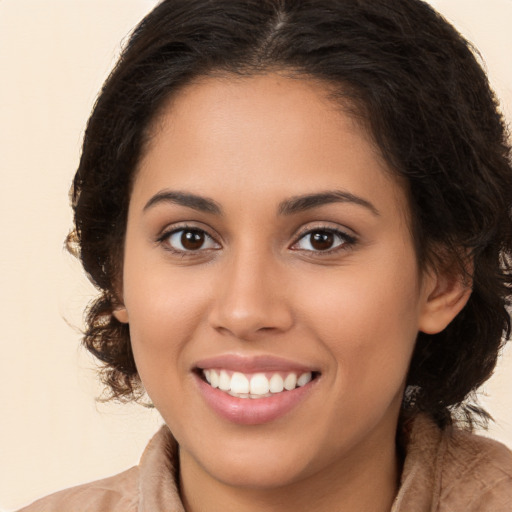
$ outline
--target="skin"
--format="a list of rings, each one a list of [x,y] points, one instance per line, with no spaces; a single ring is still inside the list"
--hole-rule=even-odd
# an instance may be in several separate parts
[[[395,447],[395,434],[406,374],[418,331],[440,332],[466,303],[469,293],[458,278],[418,268],[409,226],[407,197],[364,129],[328,100],[326,88],[315,81],[270,74],[247,78],[205,78],[188,86],[168,103],[153,128],[152,138],[137,173],[129,206],[123,274],[122,308],[115,312],[118,319],[129,324],[135,361],[145,388],[180,444],[180,486],[187,511],[337,510],[389,511],[398,486],[400,466]],[[199,359],[228,354],[275,356],[316,368],[320,374],[306,397],[282,418],[259,425],[239,425],[217,415],[199,394],[194,368]],[[352,195],[342,201],[325,201],[302,211],[283,214],[278,207],[293,197],[338,190]],[[212,199],[223,213],[202,210],[160,198],[171,190]],[[188,250],[180,243],[183,226],[207,233],[196,250]],[[311,231],[328,238],[327,251],[312,243]],[[335,229],[347,235],[332,234]]]

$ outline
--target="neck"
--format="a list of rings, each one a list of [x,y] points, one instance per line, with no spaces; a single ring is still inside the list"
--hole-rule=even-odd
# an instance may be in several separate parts
[[[336,509],[345,512],[389,512],[397,492],[400,469],[400,463],[395,444],[394,436],[382,445],[382,438],[375,443],[368,443],[363,447],[359,447],[350,454],[318,472],[288,484],[273,488],[254,488],[233,486],[218,480],[208,473],[186,452],[180,450],[180,483],[182,499],[187,512],[224,512],[228,510],[237,510],[237,512],[296,512],[314,510],[318,512],[331,512]]]

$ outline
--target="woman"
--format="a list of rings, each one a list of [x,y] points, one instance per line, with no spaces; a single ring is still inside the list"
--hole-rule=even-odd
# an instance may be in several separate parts
[[[427,5],[417,0],[251,0],[166,0],[140,24],[103,89],[89,122],[73,190],[75,229],[68,241],[101,294],[89,313],[85,344],[104,364],[103,379],[116,399],[142,398],[145,391],[167,423],[148,446],[139,466],[109,479],[68,490],[37,502],[24,510],[209,510],[351,510],[384,511],[451,510],[509,510],[512,497],[512,454],[502,445],[470,434],[471,423],[486,415],[466,399],[492,373],[504,334],[509,338],[512,237],[512,171],[504,124],[484,74],[462,37]]]

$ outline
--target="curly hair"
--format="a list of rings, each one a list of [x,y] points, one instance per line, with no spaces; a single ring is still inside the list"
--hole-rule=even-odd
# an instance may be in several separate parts
[[[82,261],[84,269],[101,293],[88,310],[83,344],[102,362],[102,377],[111,398],[127,401],[141,396],[141,385],[131,350],[129,328],[113,318],[122,272],[123,247],[131,187],[152,123],[165,101],[195,78],[213,73],[247,75],[278,70],[323,81],[335,89],[337,98],[352,105],[354,114],[363,119],[392,170],[407,182],[414,241],[419,265],[458,265],[459,270],[472,261],[472,294],[465,308],[443,332],[433,335],[419,333],[406,382],[414,391],[405,405],[413,415],[424,410],[444,426],[461,410],[471,419],[472,408],[464,400],[492,374],[501,346],[510,336],[510,317],[507,311],[512,291],[512,172],[507,131],[494,94],[472,46],[443,18],[422,0],[164,0],[139,24],[102,89],[86,128],[81,159],[71,191],[75,228],[68,237],[68,246]]]

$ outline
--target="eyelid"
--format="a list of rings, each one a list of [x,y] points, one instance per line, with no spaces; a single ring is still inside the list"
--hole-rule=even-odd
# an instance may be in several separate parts
[[[167,237],[171,234],[178,231],[183,230],[191,230],[204,232],[207,235],[216,241],[220,239],[219,235],[209,226],[200,221],[190,220],[185,220],[183,221],[177,221],[166,225],[161,229],[158,232],[155,237],[155,239],[157,242]]]
[[[221,247],[218,237],[212,235],[207,228],[198,226],[196,223],[185,222],[179,223],[165,227],[157,236],[156,243],[164,246],[164,248],[170,252],[184,256],[192,256],[202,252],[216,250]],[[173,235],[181,231],[188,231],[193,231],[200,232],[213,241],[218,247],[193,250],[182,250],[173,248],[170,244],[165,242]]]
[[[300,227],[295,235],[297,239],[306,234],[316,231],[326,231],[330,232],[337,233],[346,237],[355,239],[359,236],[353,230],[347,227],[334,223],[327,221],[320,221],[318,222],[310,222]]]
[[[299,251],[308,252],[316,256],[327,255],[352,248],[359,241],[357,236],[348,232],[349,230],[342,229],[341,227],[335,227],[331,225],[324,225],[307,226],[303,227],[295,237],[294,241],[291,245],[289,249]],[[346,241],[330,249],[323,250],[297,249],[292,248],[295,246],[305,237],[316,232],[325,232],[333,234],[345,240]]]
[[[165,246],[164,248],[170,252],[184,256],[191,256],[208,251],[217,250],[223,247],[219,240],[219,236],[212,235],[209,229],[200,223],[192,222],[182,222],[172,225],[166,226],[157,236],[156,243]],[[295,236],[293,243],[288,247],[291,250],[306,252],[316,256],[328,255],[351,248],[359,241],[357,235],[351,234],[353,230],[344,229],[339,226],[334,226],[327,224],[319,224],[317,225],[307,225],[302,227]],[[177,249],[165,242],[174,234],[186,230],[204,233],[205,237],[211,239],[216,246],[215,247],[186,250]],[[303,238],[315,232],[327,232],[339,237],[344,241],[330,249],[321,250],[294,248]]]

